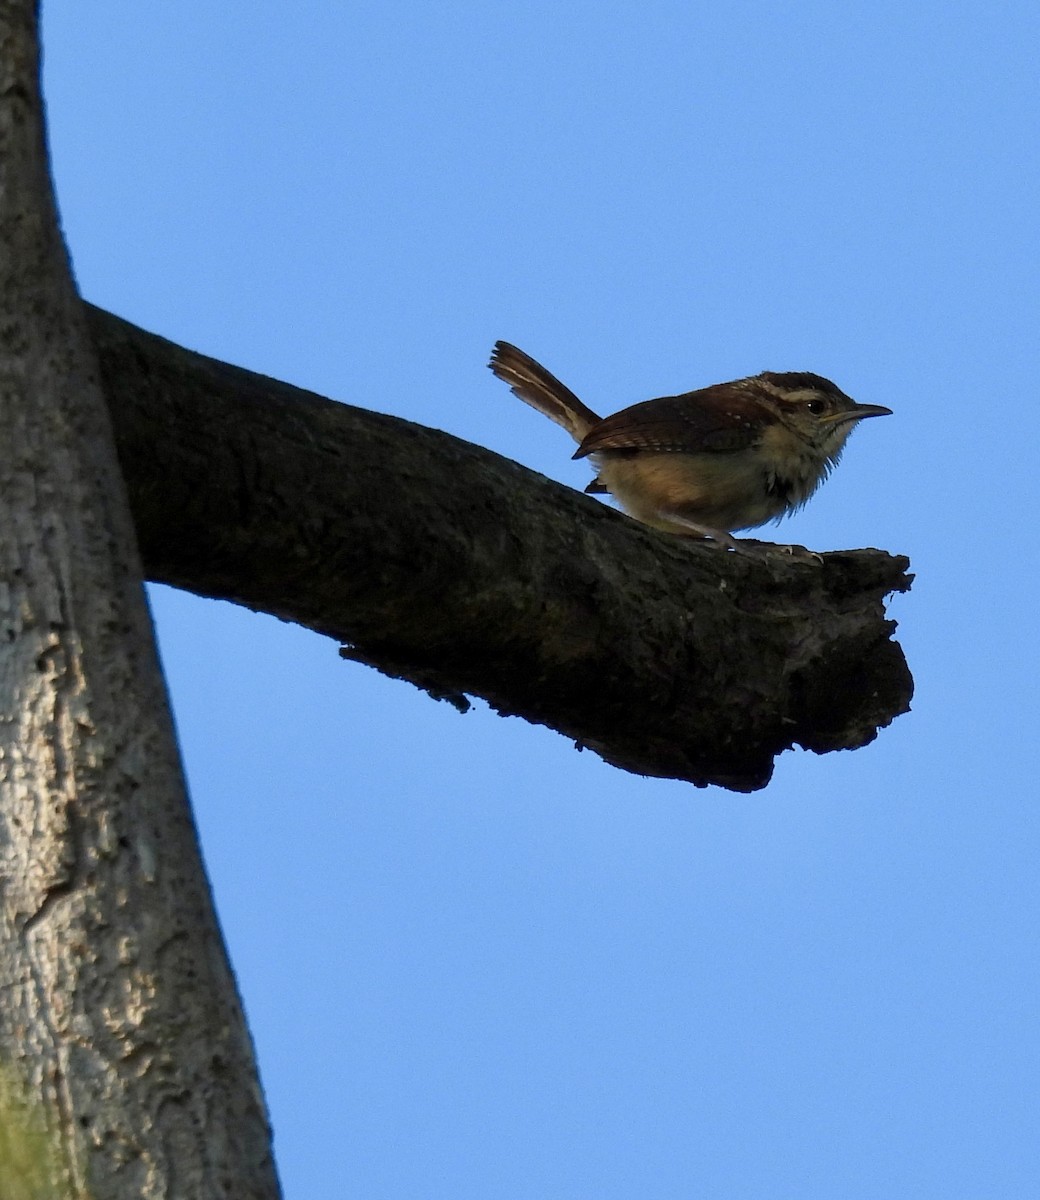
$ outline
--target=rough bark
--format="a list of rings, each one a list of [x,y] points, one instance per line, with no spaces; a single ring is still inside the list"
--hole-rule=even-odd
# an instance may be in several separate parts
[[[498,711],[552,726],[626,770],[749,791],[766,785],[776,753],[795,744],[822,751],[862,746],[908,706],[913,684],[882,603],[887,593],[908,589],[907,559],[872,550],[810,556],[733,554],[651,531],[596,502],[489,452],[441,432],[329,400],[182,349],[97,309],[88,310],[148,577],[298,622],[345,643],[343,653],[465,706],[465,695],[484,696]]]
[[[63,1151],[62,1195],[110,1200],[162,1197],[275,1197],[278,1192],[252,1050],[202,870],[142,587],[142,573],[94,355],[61,241],[48,173],[38,77],[35,5],[29,0],[0,0],[0,423],[5,443],[0,462],[0,1061],[32,1090],[57,1128]],[[0,1192],[15,1194],[16,1181],[4,1180]]]

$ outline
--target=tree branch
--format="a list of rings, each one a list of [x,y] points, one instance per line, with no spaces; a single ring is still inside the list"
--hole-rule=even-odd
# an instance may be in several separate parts
[[[342,653],[466,707],[465,695],[483,696],[497,711],[551,726],[625,770],[750,791],[768,783],[775,754],[796,744],[819,752],[862,746],[908,706],[913,684],[882,603],[887,593],[908,590],[907,559],[871,549],[827,554],[819,561],[776,552],[750,558],[651,531],[601,504],[481,448],[435,430],[339,403],[185,350],[96,308],[87,308],[148,577],[300,623],[345,643]]]

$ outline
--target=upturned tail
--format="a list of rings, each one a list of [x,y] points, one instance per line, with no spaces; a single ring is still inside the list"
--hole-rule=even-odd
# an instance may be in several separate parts
[[[516,396],[565,429],[577,443],[581,443],[588,431],[600,421],[600,417],[579,400],[571,391],[535,360],[515,346],[503,341],[496,341],[488,364],[493,373],[507,384]]]

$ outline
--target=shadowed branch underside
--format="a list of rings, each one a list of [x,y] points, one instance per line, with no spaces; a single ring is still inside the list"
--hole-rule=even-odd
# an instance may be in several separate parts
[[[861,746],[908,706],[913,684],[883,607],[886,594],[908,589],[907,559],[870,549],[794,559],[785,554],[735,555],[642,527],[613,510],[480,447],[410,422],[341,404],[183,349],[92,307],[89,314],[148,577],[295,621],[342,642],[345,654],[465,707],[465,696],[483,697],[497,711],[549,726],[626,770],[749,791],[767,784],[776,754],[797,744],[819,752]]]

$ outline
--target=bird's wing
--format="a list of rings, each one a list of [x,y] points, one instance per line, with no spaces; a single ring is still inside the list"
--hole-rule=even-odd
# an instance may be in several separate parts
[[[633,450],[697,453],[733,453],[755,445],[760,439],[765,413],[759,402],[752,397],[733,393],[732,387],[716,386],[672,397],[664,397],[634,405],[600,421],[584,436],[574,457],[579,458],[604,451]]]

